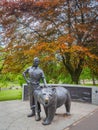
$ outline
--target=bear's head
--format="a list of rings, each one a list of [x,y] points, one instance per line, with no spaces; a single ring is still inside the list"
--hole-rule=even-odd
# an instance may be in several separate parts
[[[44,107],[48,107],[50,105],[55,101],[56,97],[56,89],[51,87],[46,87],[48,88],[43,88],[41,91],[40,98],[41,104],[45,105],[44,106]]]

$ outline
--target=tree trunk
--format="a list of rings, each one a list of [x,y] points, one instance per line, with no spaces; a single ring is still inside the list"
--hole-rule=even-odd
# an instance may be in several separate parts
[[[68,71],[71,77],[72,81],[72,83],[77,84],[79,84],[79,78],[81,74],[83,68],[79,67],[74,71],[75,70],[69,70],[69,68],[66,68]]]
[[[80,83],[79,82],[79,76],[76,74],[70,74],[72,79],[72,82],[76,84]]]
[[[66,61],[68,62],[65,62],[65,59],[62,55],[63,63],[65,67],[68,71],[71,77],[72,81],[72,83],[78,84],[79,82],[79,78],[83,69],[84,61],[85,60],[81,58],[79,63],[77,67],[75,68],[72,67],[71,62],[69,62],[69,58],[71,57],[67,57]]]

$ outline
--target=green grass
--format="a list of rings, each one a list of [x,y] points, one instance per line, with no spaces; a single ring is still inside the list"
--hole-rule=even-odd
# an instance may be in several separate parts
[[[0,101],[14,100],[18,100],[22,98],[22,90],[20,89],[16,90],[4,90],[0,91]]]

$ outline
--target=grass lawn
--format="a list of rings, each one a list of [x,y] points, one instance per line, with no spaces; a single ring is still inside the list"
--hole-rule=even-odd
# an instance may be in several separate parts
[[[4,90],[0,91],[0,101],[13,100],[21,99],[22,97],[22,89],[17,89],[19,90],[14,89],[16,90]]]

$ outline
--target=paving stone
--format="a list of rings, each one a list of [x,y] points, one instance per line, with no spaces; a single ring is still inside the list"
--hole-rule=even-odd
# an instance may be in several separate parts
[[[45,118],[45,114],[42,105],[41,108],[42,108],[41,117],[42,118],[41,121],[35,121],[35,119],[34,117],[28,118],[27,116],[30,111],[29,102],[30,101],[25,101],[25,102],[17,100],[15,101],[10,101],[0,102],[0,130],[64,130],[64,129],[72,124],[77,121],[86,116],[90,113],[98,109],[98,106],[96,105],[89,104],[76,102],[72,102],[71,109],[71,114],[70,116],[66,116],[65,112],[65,107],[63,106],[57,109],[56,114],[51,125],[45,126],[42,125],[43,119]]]

